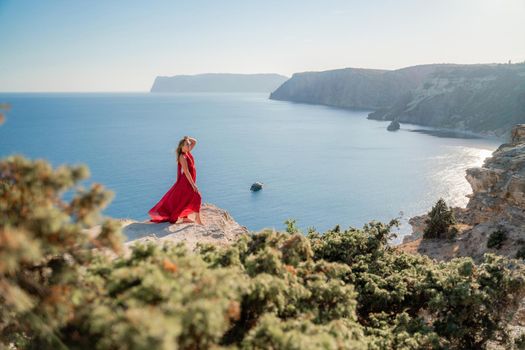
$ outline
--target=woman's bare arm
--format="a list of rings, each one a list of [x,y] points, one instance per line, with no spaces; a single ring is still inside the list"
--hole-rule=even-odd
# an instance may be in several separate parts
[[[190,142],[190,147],[189,145],[190,152],[193,149],[197,142],[197,140],[195,138],[189,137],[188,138]]]
[[[189,171],[189,170],[186,158],[182,155],[181,154],[179,160],[183,169],[183,171],[188,180],[192,186],[192,187],[196,187],[196,185],[193,180]]]

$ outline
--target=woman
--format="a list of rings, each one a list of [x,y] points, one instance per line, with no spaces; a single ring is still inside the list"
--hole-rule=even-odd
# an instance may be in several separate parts
[[[196,144],[197,140],[188,136],[184,136],[179,142],[176,152],[178,161],[177,179],[175,183],[154,207],[147,212],[151,218],[150,222],[163,222],[168,221],[171,223],[178,223],[195,222],[188,218],[189,214],[195,213],[195,221],[198,225],[203,225],[200,217],[201,195],[195,182],[196,178],[196,170],[193,156],[190,152]]]

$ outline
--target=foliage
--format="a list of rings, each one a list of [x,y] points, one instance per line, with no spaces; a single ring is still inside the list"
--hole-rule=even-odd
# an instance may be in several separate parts
[[[487,244],[487,248],[491,248],[500,249],[504,242],[507,238],[507,232],[503,229],[498,229],[490,234],[488,238]]]
[[[400,252],[387,244],[397,220],[387,224],[372,221],[361,229],[336,227],[322,234],[310,228],[307,235],[301,234],[291,219],[286,233],[266,230],[242,236],[230,246],[223,248],[209,244],[200,244],[196,252],[190,252],[181,244],[135,244],[128,253],[124,253],[119,223],[105,218],[98,236],[89,235],[85,230],[100,219],[100,212],[112,195],[96,183],[87,191],[75,186],[89,175],[85,166],[64,166],[54,169],[43,161],[13,156],[0,161],[0,347],[39,349],[234,349],[445,349],[481,348],[489,339],[504,338],[504,322],[512,313],[525,288],[524,266],[516,261],[488,254],[479,266],[469,258],[456,259],[448,263],[436,263],[427,257]],[[77,191],[69,203],[61,199],[63,192],[76,187]]]
[[[290,233],[291,234],[295,233],[299,233],[300,231],[296,224],[296,220],[294,219],[286,219],[284,223],[286,226],[286,232]]]
[[[450,227],[456,223],[456,221],[452,209],[448,207],[446,203],[443,198],[440,198],[432,208],[428,215],[429,217],[426,221],[426,225],[423,236],[425,238],[444,238],[449,239],[453,238],[457,232],[454,227]]]
[[[62,341],[56,330],[68,325],[76,309],[82,301],[82,291],[86,286],[86,281],[81,277],[94,256],[93,247],[107,247],[118,253],[121,248],[121,235],[117,222],[110,220],[103,221],[101,233],[97,238],[90,238],[82,229],[89,227],[99,219],[99,212],[111,199],[112,194],[96,183],[88,190],[78,187],[76,195],[70,202],[64,202],[60,195],[90,174],[85,166],[62,166],[54,169],[44,160],[30,161],[21,156],[12,156],[0,161],[0,268],[0,300],[3,306],[0,310],[0,333],[5,340],[14,335],[22,339],[27,336],[38,345],[42,339],[49,346],[61,347]]]

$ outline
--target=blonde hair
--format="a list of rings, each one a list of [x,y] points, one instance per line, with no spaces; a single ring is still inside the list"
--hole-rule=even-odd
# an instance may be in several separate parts
[[[182,153],[182,147],[183,147],[185,143],[189,141],[189,136],[185,136],[179,141],[178,146],[176,150],[177,160],[178,161],[180,156]]]

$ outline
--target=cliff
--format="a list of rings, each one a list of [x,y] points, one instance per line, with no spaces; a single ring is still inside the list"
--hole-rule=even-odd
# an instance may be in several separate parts
[[[421,84],[439,65],[422,65],[391,71],[385,70],[350,68],[317,72],[304,72],[295,74],[270,95],[270,99],[317,104],[349,108],[376,109],[389,107],[404,95]]]
[[[367,118],[379,120],[397,120],[401,122],[501,136],[508,135],[513,125],[525,122],[525,63],[519,64],[479,64],[471,65],[439,64],[414,66],[392,71],[382,70],[348,68],[321,72],[307,72],[295,74],[270,95],[270,99],[307,103],[320,104],[338,107],[369,109],[374,110]]]
[[[179,75],[170,77],[160,76],[156,78],[150,92],[244,92],[271,92],[285,81],[287,77],[276,74],[240,74],[218,73],[207,73],[209,74],[187,75]]]
[[[244,226],[239,225],[230,215],[228,212],[212,204],[204,203],[201,207],[201,218],[206,225],[202,226],[190,223],[173,224],[167,223],[152,223],[148,221],[138,221],[125,219],[121,219],[122,227],[122,231],[128,240],[125,244],[126,253],[129,253],[129,246],[138,242],[144,242],[148,241],[159,242],[165,242],[167,241],[175,243],[183,242],[190,250],[194,250],[198,242],[205,243],[213,243],[220,246],[228,245],[243,234],[248,234],[249,230]],[[97,236],[101,226],[96,226],[90,230],[89,234]]]
[[[369,119],[386,120],[397,120],[401,122],[453,129],[500,136],[508,134],[514,124],[525,122],[525,64],[501,64],[499,65],[468,65],[441,67],[428,76],[426,80],[416,88],[410,91],[390,107],[369,114]]]
[[[421,239],[427,215],[418,216],[410,219],[413,229],[413,234],[407,238],[398,248],[410,252],[419,252],[440,260],[446,260],[460,256],[470,256],[479,261],[485,252],[492,252],[514,258],[519,249],[525,247],[525,123],[514,127],[511,134],[510,143],[502,144],[490,157],[486,159],[481,167],[467,169],[466,178],[473,190],[466,208],[453,208],[458,223],[456,226],[460,232],[454,240]],[[497,230],[505,232],[505,238],[500,248],[487,248],[487,242],[491,234]]]

